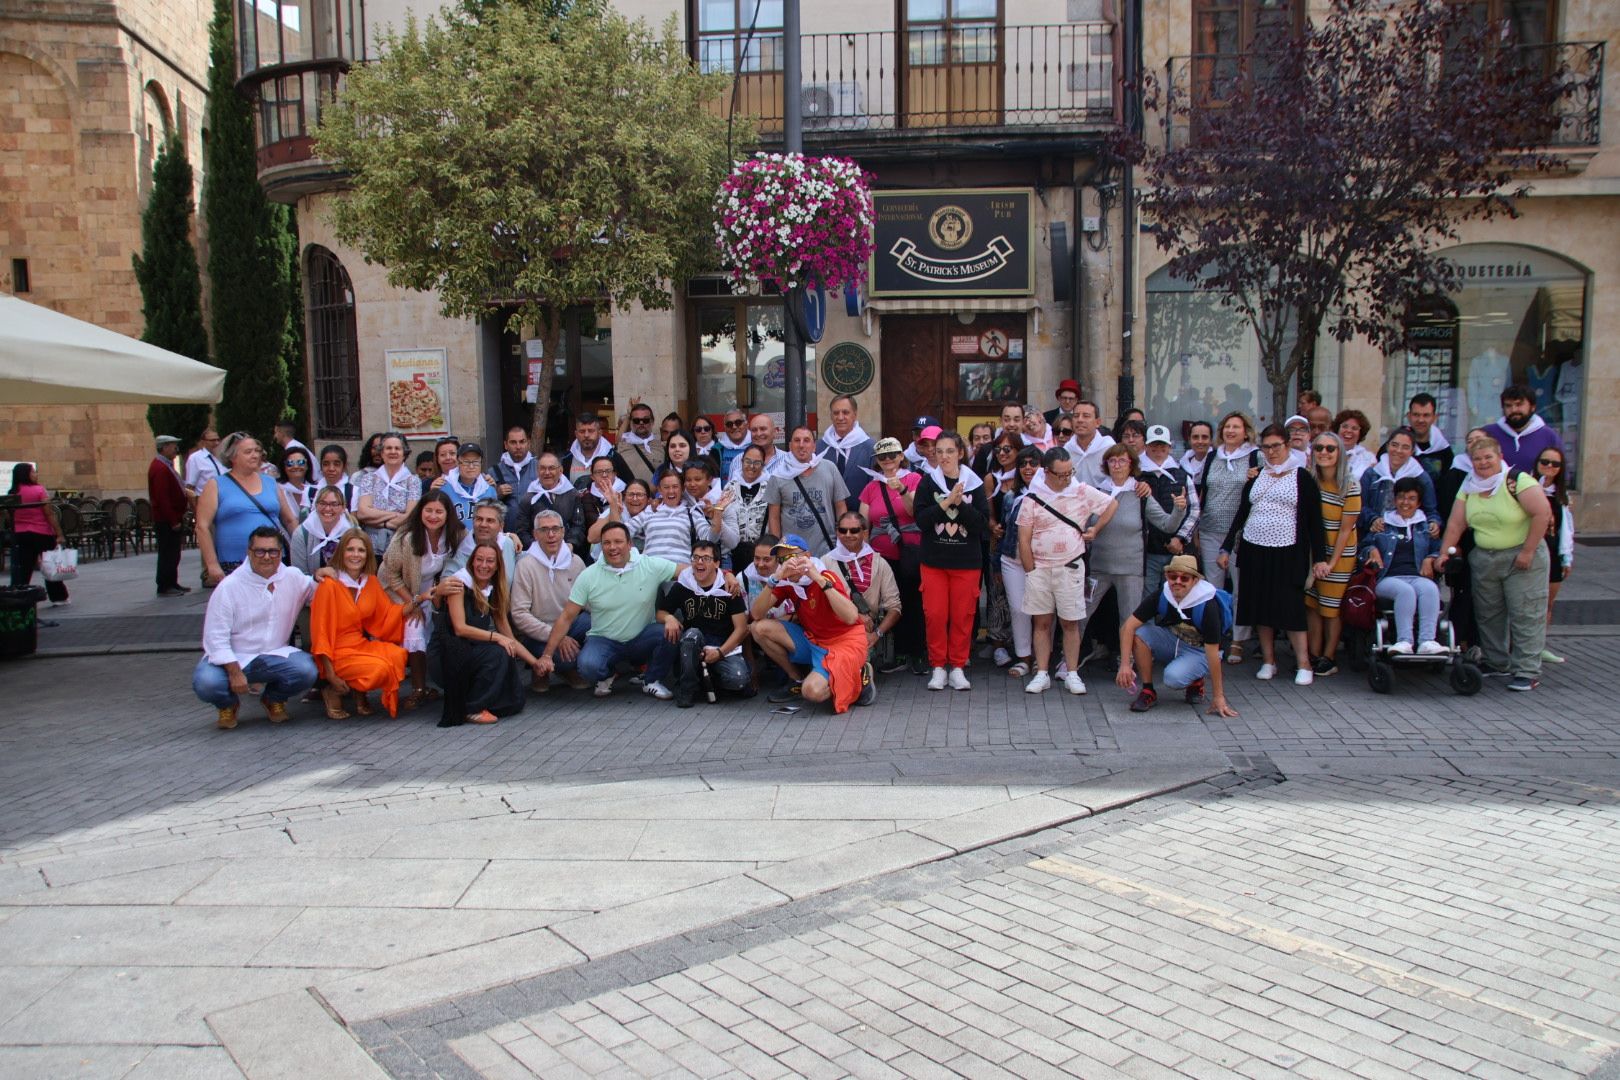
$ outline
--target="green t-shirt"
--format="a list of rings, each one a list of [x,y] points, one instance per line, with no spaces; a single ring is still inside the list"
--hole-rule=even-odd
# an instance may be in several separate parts
[[[631,563],[620,574],[602,560],[585,569],[575,582],[567,600],[592,613],[589,636],[599,636],[622,643],[632,640],[655,619],[658,585],[675,578],[678,567],[676,563],[658,557],[633,554]]]

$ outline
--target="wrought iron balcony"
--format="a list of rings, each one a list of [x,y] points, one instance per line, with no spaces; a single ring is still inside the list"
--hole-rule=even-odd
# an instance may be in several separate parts
[[[1119,98],[1115,69],[1117,42],[1112,22],[1078,22],[1068,24],[957,28],[949,33],[933,29],[804,34],[801,52],[803,131],[807,143],[844,144],[902,136],[908,132],[975,134],[1016,130],[1079,133],[1107,130],[1118,121]],[[736,71],[734,93],[717,107],[750,117],[766,143],[782,132],[782,36],[764,33],[745,43],[729,35],[700,38],[690,44],[690,53],[704,71]]]
[[[1600,130],[1604,42],[1560,42],[1540,45],[1519,45],[1504,48],[1513,61],[1506,68],[1538,75],[1558,74],[1566,89],[1553,103],[1537,148],[1569,150],[1599,146]],[[1229,104],[1251,80],[1266,78],[1265,56],[1246,52],[1242,54],[1201,54],[1173,57],[1167,62],[1167,86],[1177,107],[1167,136],[1172,146],[1196,143],[1201,137],[1200,116],[1210,117]]]

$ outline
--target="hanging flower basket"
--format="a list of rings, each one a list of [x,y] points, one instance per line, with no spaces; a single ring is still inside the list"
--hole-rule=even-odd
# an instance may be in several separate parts
[[[735,289],[740,292],[760,283],[773,283],[785,291],[814,279],[830,290],[864,282],[872,249],[873,209],[867,175],[851,161],[839,158],[760,153],[737,164],[718,190],[714,206],[716,242]]]

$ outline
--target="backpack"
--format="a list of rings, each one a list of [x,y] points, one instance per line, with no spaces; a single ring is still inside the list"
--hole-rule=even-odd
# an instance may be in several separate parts
[[[1231,593],[1223,589],[1216,589],[1213,599],[1198,605],[1189,613],[1195,623],[1201,623],[1204,606],[1211,602],[1218,603],[1221,611],[1221,628],[1220,635],[1223,643],[1231,637],[1235,623],[1234,601]],[[1169,603],[1161,589],[1158,598],[1157,616],[1162,617],[1168,611]]]
[[[1373,566],[1363,565],[1352,574],[1340,605],[1340,617],[1346,626],[1364,632],[1372,632],[1376,626],[1378,615],[1378,602],[1375,590],[1379,571]]]

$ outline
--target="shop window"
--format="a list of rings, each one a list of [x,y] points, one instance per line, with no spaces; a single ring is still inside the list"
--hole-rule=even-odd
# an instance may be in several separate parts
[[[978,125],[1000,123],[1001,113],[1003,34],[1001,0],[901,0],[904,31],[902,58],[906,70],[904,119],[909,126]]]
[[[687,289],[691,305],[689,349],[689,385],[695,386],[696,413],[719,415],[732,408],[782,415],[785,409],[785,384],[784,309],[781,297],[704,297],[704,279],[698,279]],[[815,398],[815,345],[805,344],[806,405],[813,408]]]
[[[315,434],[317,438],[357,439],[361,437],[361,408],[354,294],[348,273],[334,254],[320,246],[309,247],[306,278],[309,302],[306,330],[311,360],[311,377],[314,400]]]
[[[779,0],[694,0],[698,31],[697,60],[703,72],[780,72],[782,68],[782,50],[783,6]]]
[[[1303,5],[1297,0],[1193,0],[1192,102],[1195,110],[1195,138],[1200,129],[1196,113],[1228,107],[1253,79],[1265,79],[1273,68],[1268,56],[1303,30]]]
[[[1588,275],[1582,268],[1553,254],[1511,244],[1462,245],[1440,253],[1457,264],[1463,276],[1460,290],[1442,299],[1418,303],[1407,317],[1407,346],[1390,356],[1386,365],[1384,416],[1386,426],[1399,422],[1412,395],[1425,391],[1437,397],[1440,426],[1450,441],[1459,445],[1467,430],[1490,422],[1500,416],[1500,393],[1509,383],[1529,386],[1537,395],[1537,414],[1561,434],[1570,457],[1572,480],[1578,467],[1586,351],[1584,331]]]
[[[1180,440],[1185,426],[1195,420],[1215,420],[1231,410],[1243,411],[1260,425],[1284,420],[1292,412],[1299,381],[1291,381],[1284,410],[1279,414],[1273,410],[1273,389],[1261,365],[1258,339],[1246,318],[1222,303],[1223,294],[1173,277],[1163,267],[1147,278],[1147,337],[1142,402],[1151,423],[1165,423]],[[1339,345],[1323,327],[1312,352],[1308,385],[1320,392],[1327,408],[1338,407]],[[1283,356],[1293,348],[1292,332],[1283,341]]]

